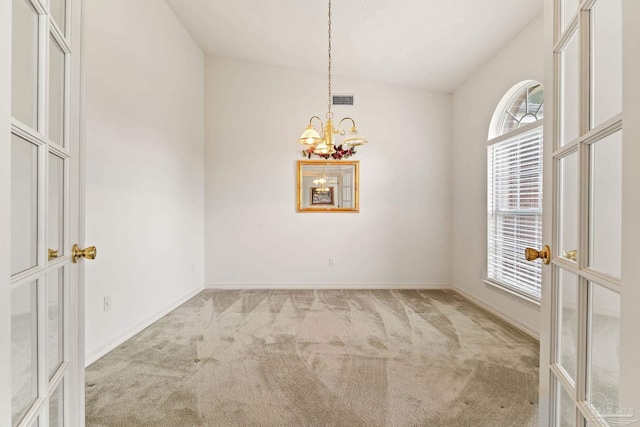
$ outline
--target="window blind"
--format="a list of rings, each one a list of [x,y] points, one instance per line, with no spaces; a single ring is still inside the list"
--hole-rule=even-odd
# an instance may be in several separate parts
[[[541,264],[537,262],[529,262],[524,259],[524,251],[526,247],[540,248],[542,244],[542,186],[543,132],[541,126],[534,130],[509,138],[488,146],[488,245],[487,275],[489,280],[527,297],[539,300],[541,293]]]

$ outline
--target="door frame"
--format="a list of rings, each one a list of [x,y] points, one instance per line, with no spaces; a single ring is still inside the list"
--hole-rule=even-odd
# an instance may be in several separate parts
[[[70,140],[77,143],[76,157],[77,161],[72,164],[72,168],[77,168],[77,171],[71,171],[71,176],[78,176],[77,191],[71,191],[71,203],[76,205],[77,209],[70,209],[72,215],[77,213],[77,218],[71,222],[77,224],[77,229],[71,231],[71,239],[77,243],[82,248],[86,247],[85,236],[85,204],[86,196],[85,175],[86,145],[85,120],[84,47],[84,31],[85,27],[84,10],[84,0],[68,0],[71,7],[71,17],[72,51],[76,53],[71,56],[70,72],[77,73],[78,77],[71,79],[69,115]],[[70,420],[71,426],[85,426],[85,282],[85,260],[80,260],[77,265],[78,273],[73,276],[70,284],[72,314],[76,321],[69,324],[69,333],[78,337],[75,341],[76,348],[72,345],[70,349],[76,356],[77,365],[73,365],[69,371],[70,380],[77,384],[76,390],[79,394],[71,399],[70,413],[76,415],[77,419]]]
[[[640,351],[640,339],[638,333],[640,322],[640,270],[637,258],[637,247],[640,240],[640,222],[637,217],[640,210],[640,171],[637,164],[640,159],[640,81],[640,54],[640,2],[636,0],[622,0],[622,83],[623,87],[622,110],[624,126],[622,148],[622,265],[620,367],[622,375],[620,381],[620,403],[627,408],[634,408],[634,419],[640,419],[640,367],[637,362]]]
[[[70,31],[72,52],[70,64],[70,74],[76,73],[78,78],[69,78],[70,84],[69,126],[70,138],[70,145],[76,144],[75,154],[77,161],[71,163],[70,176],[78,178],[76,183],[71,182],[70,203],[76,209],[70,209],[70,223],[78,226],[70,231],[70,238],[72,243],[76,243],[82,248],[86,247],[85,242],[85,164],[86,142],[85,135],[84,48],[84,0],[67,0],[72,24]],[[69,333],[77,338],[71,341],[69,351],[75,355],[69,371],[69,383],[75,383],[77,387],[72,387],[78,394],[70,399],[68,411],[70,426],[85,426],[85,266],[85,262],[82,258],[76,265],[77,274],[71,274],[70,287],[70,303],[71,309],[70,316],[73,320],[69,324]]]
[[[10,153],[11,141],[11,61],[2,60],[0,64],[0,93],[4,94],[0,98],[0,243],[0,297],[0,343],[10,343],[11,318],[10,311],[10,243],[10,197],[11,157]],[[0,425],[11,425],[11,345],[0,345]],[[12,5],[10,1],[0,1],[0,58],[11,58],[12,34]]]
[[[551,265],[542,267],[541,305],[540,312],[540,335],[539,414],[538,425],[551,424],[551,377],[550,370],[553,309],[550,303],[552,299],[552,270]],[[552,223],[554,202],[553,197],[553,170],[554,130],[555,102],[546,102],[545,107],[544,123],[543,174],[543,227],[542,238],[543,244],[553,241]],[[549,99],[555,99],[556,84],[554,76],[555,12],[555,0],[544,0],[544,55],[543,84]],[[552,248],[552,252],[557,248]]]

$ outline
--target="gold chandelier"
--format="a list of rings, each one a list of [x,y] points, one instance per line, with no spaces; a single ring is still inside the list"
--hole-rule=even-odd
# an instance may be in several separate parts
[[[319,186],[317,187],[316,187],[315,191],[320,193],[329,192],[329,187],[327,186],[327,182],[326,175],[324,176],[319,176],[313,181],[315,185]]]
[[[335,129],[333,122],[333,113],[331,110],[332,103],[331,80],[331,41],[331,0],[329,0],[328,7],[328,111],[326,115],[326,126],[318,116],[311,116],[309,123],[299,139],[298,143],[306,146],[314,153],[320,155],[330,155],[336,152],[335,147],[335,135],[345,135],[345,131],[341,128],[343,121],[350,121],[351,125],[348,136],[344,140],[342,145],[351,147],[365,144],[369,142],[360,135],[356,126],[354,119],[347,117],[343,118]],[[320,126],[323,131],[322,136],[317,132],[313,125],[314,118],[320,122]]]
[[[322,172],[317,175],[313,182],[314,185],[319,186],[314,190],[317,192],[324,193],[330,191],[328,185],[333,185],[337,184],[337,177],[326,174],[325,169],[323,164]]]

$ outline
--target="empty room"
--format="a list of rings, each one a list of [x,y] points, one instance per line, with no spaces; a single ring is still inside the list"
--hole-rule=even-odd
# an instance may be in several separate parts
[[[0,426],[601,426],[640,425],[640,335],[640,264],[632,257],[640,240],[640,54],[640,3],[636,0],[347,1],[91,0],[1,0],[0,9],[0,149]]]

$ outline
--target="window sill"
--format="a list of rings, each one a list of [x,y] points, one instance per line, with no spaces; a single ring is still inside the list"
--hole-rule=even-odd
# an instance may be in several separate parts
[[[540,301],[530,297],[521,294],[488,279],[481,279],[484,283],[493,289],[506,295],[513,299],[526,304],[538,310],[540,309],[541,305]]]

